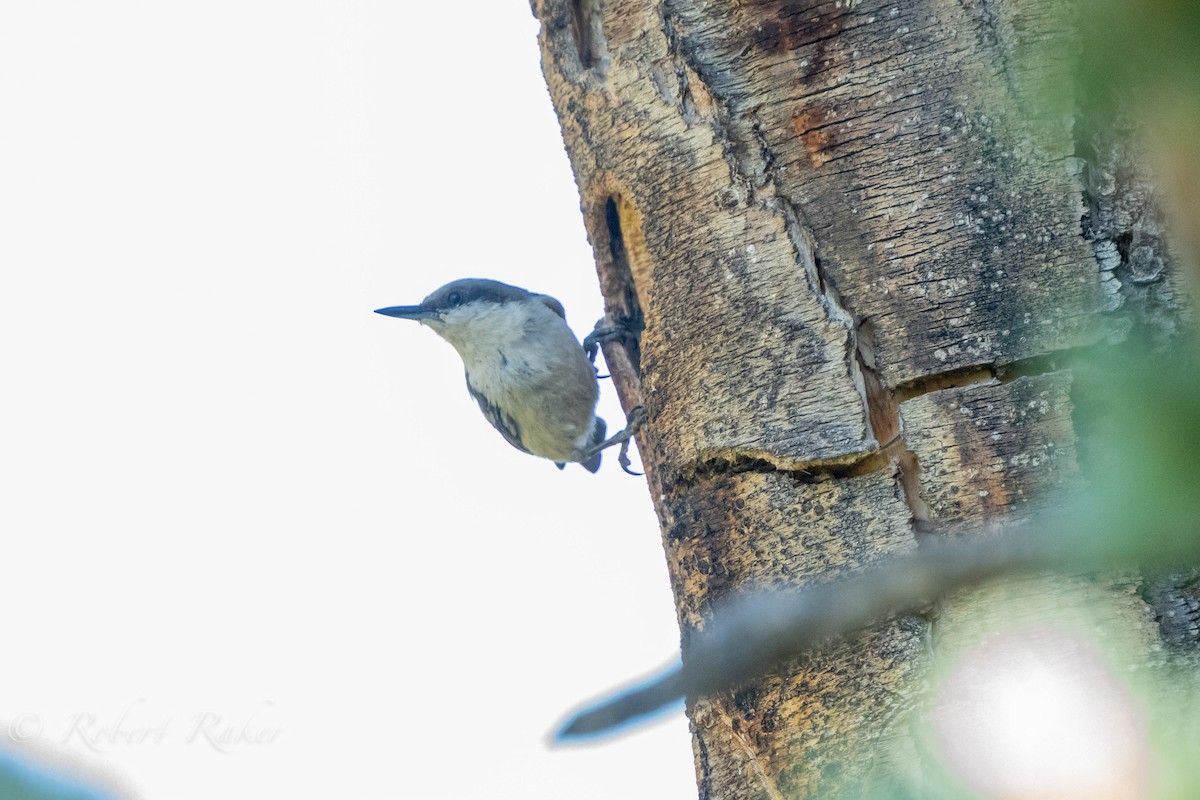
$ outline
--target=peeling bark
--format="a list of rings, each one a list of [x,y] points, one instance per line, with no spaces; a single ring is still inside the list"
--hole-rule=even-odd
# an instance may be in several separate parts
[[[684,640],[702,627],[714,602],[740,589],[820,582],[917,546],[920,535],[1032,514],[1054,488],[1078,479],[1069,358],[1114,333],[1102,320],[1128,318],[1111,282],[1134,272],[1157,286],[1167,262],[1155,216],[1120,209],[1153,207],[1138,194],[1099,185],[1112,163],[1126,163],[1109,140],[1092,141],[1084,159],[1069,120],[1041,111],[1040,91],[1063,78],[1074,49],[1060,0],[920,0],[916,2],[777,0],[707,3],[690,0],[534,0],[545,73],[577,181],[610,324],[624,324],[636,337],[604,346],[624,406],[645,406],[648,422],[637,438],[660,522]],[[890,622],[737,691],[689,701],[701,798],[814,797],[884,781],[913,745],[906,717],[919,698],[932,618],[951,620],[992,603],[984,593],[922,618]],[[1154,615],[1140,597],[1119,593],[1115,616],[1141,631],[1154,627]],[[1160,305],[1176,315],[1169,289]]]

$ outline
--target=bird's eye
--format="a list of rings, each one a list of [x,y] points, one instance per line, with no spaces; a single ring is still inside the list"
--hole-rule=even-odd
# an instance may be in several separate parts
[[[452,307],[456,307],[460,305],[462,301],[461,293],[457,292],[452,292],[447,295],[446,301],[448,306]]]

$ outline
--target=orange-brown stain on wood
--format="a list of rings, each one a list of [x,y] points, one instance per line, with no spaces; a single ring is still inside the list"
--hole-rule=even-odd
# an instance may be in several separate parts
[[[813,167],[817,169],[829,160],[828,149],[830,145],[829,129],[827,126],[828,116],[822,108],[812,108],[801,112],[793,117],[792,122],[795,133],[801,141]]]

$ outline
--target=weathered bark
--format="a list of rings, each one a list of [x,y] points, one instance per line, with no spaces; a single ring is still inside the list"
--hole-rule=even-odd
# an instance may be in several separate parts
[[[1041,83],[1061,77],[1072,48],[1057,1],[927,0],[906,4],[876,1],[535,0],[546,76],[575,173],[609,316],[641,332],[640,340],[605,347],[625,407],[645,405],[649,420],[638,441],[663,533],[683,638],[702,628],[712,604],[736,589],[827,581],[880,558],[916,547],[919,534],[1030,514],[1049,489],[1077,478],[1068,355],[1114,334],[1103,314],[1145,305],[1121,286],[1122,275],[1161,283],[1163,252],[1129,247],[1129,218],[1099,192],[1085,193],[1084,169],[1094,184],[1113,143],[1093,142],[1087,162],[1077,156],[1070,120],[1036,111]],[[917,702],[932,620],[953,631],[957,619],[993,602],[982,592],[928,616],[883,625],[743,689],[689,702],[701,797],[809,797],[864,785],[904,760],[911,749],[907,713]],[[1154,618],[1142,600],[1125,592],[1111,614],[1149,639]]]

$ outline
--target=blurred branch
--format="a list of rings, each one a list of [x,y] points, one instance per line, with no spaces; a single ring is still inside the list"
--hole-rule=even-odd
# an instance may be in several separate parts
[[[1024,532],[1019,536],[999,536],[980,539],[933,542],[911,555],[841,580],[798,591],[763,592],[739,596],[720,608],[684,655],[683,662],[646,683],[620,692],[572,716],[556,735],[560,742],[603,734],[655,712],[680,698],[702,696],[753,678],[781,662],[889,616],[921,610],[945,594],[1011,572],[1045,565],[1050,559],[1049,549],[1038,545],[1036,538]]]

